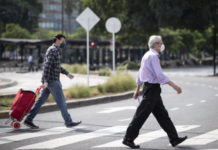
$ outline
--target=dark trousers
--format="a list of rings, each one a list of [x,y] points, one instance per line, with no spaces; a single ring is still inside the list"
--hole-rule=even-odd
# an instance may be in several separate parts
[[[144,83],[143,94],[143,98],[140,104],[137,109],[133,118],[127,129],[126,133],[125,138],[131,141],[134,141],[137,136],[139,135],[139,131],[144,123],[147,119],[152,112],[159,124],[162,128],[167,134],[169,138],[170,141],[172,141],[179,137],[178,136],[178,135],[174,125],[169,117],[168,113],[163,104],[162,99],[160,95],[161,91],[160,84],[156,84]]]

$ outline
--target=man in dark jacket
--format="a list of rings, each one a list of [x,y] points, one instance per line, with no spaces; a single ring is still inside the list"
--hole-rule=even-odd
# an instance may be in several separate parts
[[[34,118],[37,114],[40,108],[45,102],[48,98],[50,94],[51,93],[59,108],[61,112],[63,118],[67,127],[72,127],[77,125],[81,123],[81,121],[79,122],[73,122],[70,115],[67,110],[66,100],[63,92],[62,87],[60,80],[60,73],[64,74],[71,79],[75,76],[69,74],[66,70],[61,67],[60,62],[61,57],[60,52],[60,50],[65,48],[66,45],[65,40],[65,36],[61,34],[59,34],[55,36],[52,46],[48,48],[45,56],[43,72],[42,77],[42,82],[45,86],[45,87],[41,92],[39,99],[36,102],[34,106],[26,118],[24,122],[25,125],[33,129],[35,129],[40,128],[34,124],[33,121]]]

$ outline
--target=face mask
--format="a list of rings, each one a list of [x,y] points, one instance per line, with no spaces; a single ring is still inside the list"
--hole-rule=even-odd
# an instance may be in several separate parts
[[[162,44],[160,50],[162,53],[165,49],[165,45],[163,44]]]
[[[65,41],[64,43],[63,41],[60,45],[61,50],[62,49],[65,49],[66,45]]]

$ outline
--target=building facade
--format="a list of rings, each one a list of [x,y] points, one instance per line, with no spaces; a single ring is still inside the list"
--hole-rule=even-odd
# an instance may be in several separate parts
[[[39,28],[47,29],[57,31],[61,31],[62,29],[62,0],[38,0],[42,5],[43,9],[41,14],[39,16],[39,20],[38,22]],[[71,15],[70,16],[66,14],[65,7],[66,7],[64,4],[64,10],[63,17],[64,21],[63,22],[63,26],[64,32],[70,33],[74,33],[76,29],[79,25],[75,20],[79,13],[77,8],[72,6],[73,10]]]

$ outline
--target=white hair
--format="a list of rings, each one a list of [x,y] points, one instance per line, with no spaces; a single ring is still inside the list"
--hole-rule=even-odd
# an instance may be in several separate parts
[[[158,43],[158,41],[159,43],[162,38],[160,35],[151,35],[149,38],[148,44],[149,48],[153,48],[154,44]]]

